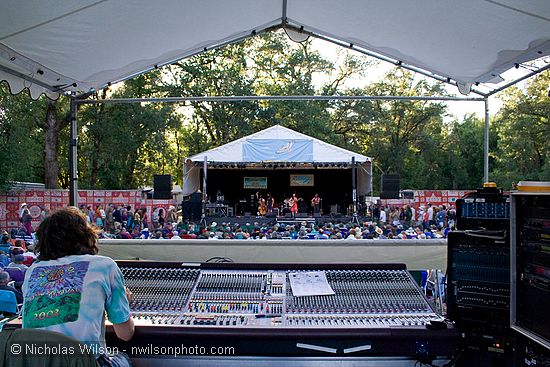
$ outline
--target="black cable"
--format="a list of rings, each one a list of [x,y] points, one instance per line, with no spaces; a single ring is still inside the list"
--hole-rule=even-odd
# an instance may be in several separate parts
[[[449,362],[442,366],[443,367],[450,367],[455,366],[463,351],[463,349],[459,349],[458,351]]]

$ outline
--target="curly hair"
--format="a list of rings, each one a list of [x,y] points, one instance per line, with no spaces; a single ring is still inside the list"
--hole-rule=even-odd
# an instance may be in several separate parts
[[[90,254],[94,255],[98,253],[98,249],[96,242],[98,235],[97,231],[88,223],[86,218],[82,212],[75,207],[60,208],[44,219],[38,228],[37,235],[38,241],[36,247],[39,260],[52,260],[71,255],[75,255]]]

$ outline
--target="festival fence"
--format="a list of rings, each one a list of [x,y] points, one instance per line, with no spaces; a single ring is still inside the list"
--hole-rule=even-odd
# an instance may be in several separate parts
[[[11,191],[4,193],[0,193],[0,230],[8,230],[20,227],[19,216],[22,202],[27,204],[32,218],[32,225],[34,229],[40,224],[42,208],[51,211],[57,208],[69,205],[69,190],[37,189],[28,189],[24,190]],[[141,190],[79,190],[78,195],[78,204],[95,209],[97,205],[103,205],[105,209],[107,205],[112,204],[120,206],[131,206],[133,211],[137,208],[146,208],[150,219],[152,211],[156,208],[163,208],[165,211],[165,216],[170,205],[176,205],[176,200],[147,199]]]

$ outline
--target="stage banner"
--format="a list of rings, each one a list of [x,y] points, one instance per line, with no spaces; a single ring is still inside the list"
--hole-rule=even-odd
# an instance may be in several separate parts
[[[313,141],[305,139],[251,139],[243,142],[243,161],[248,162],[265,162],[269,161],[280,162],[313,162]]]

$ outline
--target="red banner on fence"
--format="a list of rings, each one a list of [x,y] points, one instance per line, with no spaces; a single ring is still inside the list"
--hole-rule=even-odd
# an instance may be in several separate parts
[[[49,211],[69,205],[69,194],[67,190],[31,189],[32,190],[15,191],[4,193],[0,193],[0,228],[2,231],[20,227],[19,218],[21,208],[21,204],[26,203],[30,211],[32,219],[32,225],[34,229],[40,224],[41,218],[41,213],[43,208]],[[132,210],[139,208],[146,208],[149,216],[155,208],[163,208],[166,212],[171,205],[176,205],[176,200],[162,200],[146,199],[140,190],[79,190],[78,196],[79,205],[89,206],[93,208],[100,204],[104,205],[113,204],[120,206],[131,206]]]

